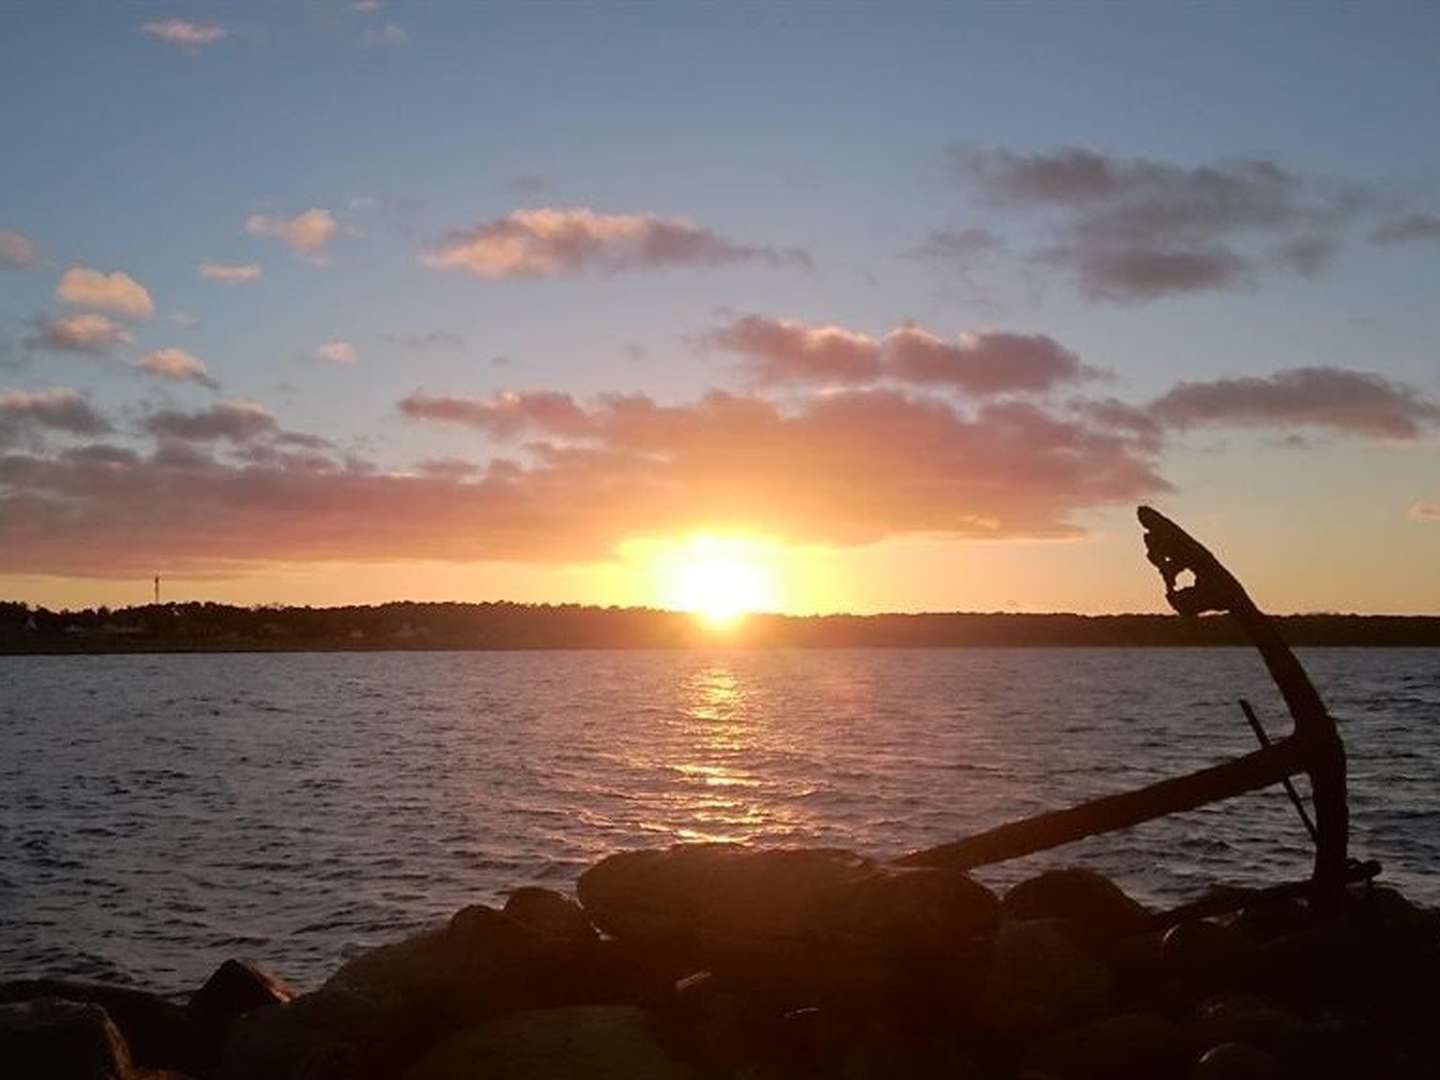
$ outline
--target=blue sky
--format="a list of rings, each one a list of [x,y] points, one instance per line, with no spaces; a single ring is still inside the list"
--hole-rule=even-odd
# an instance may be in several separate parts
[[[71,390],[107,419],[103,442],[146,457],[160,450],[150,417],[240,400],[262,406],[282,429],[329,440],[332,458],[399,475],[426,459],[531,458],[490,423],[437,422],[396,408],[410,394],[484,402],[505,391],[561,392],[584,404],[606,394],[639,394],[677,408],[718,387],[798,411],[839,387],[809,383],[756,388],[744,351],[715,345],[714,334],[743,315],[882,338],[907,322],[948,343],[968,334],[1043,335],[1107,377],[1083,385],[1047,387],[1040,405],[1061,416],[1076,393],[1145,407],[1175,387],[1312,369],[1378,375],[1415,428],[1398,436],[1381,421],[1336,420],[1315,386],[1290,386],[1305,400],[1266,407],[1173,422],[1161,446],[1134,450],[1172,490],[1091,495],[1051,491],[1075,542],[1038,547],[1034,509],[956,501],[955,513],[1000,522],[995,538],[899,519],[840,536],[841,507],[778,523],[747,502],[728,523],[691,472],[666,481],[694,488],[696,527],[721,525],[819,551],[838,579],[887,580],[887,594],[841,582],[789,602],[809,607],[1135,607],[1154,590],[1094,594],[1018,564],[1047,560],[1118,587],[1134,562],[1128,503],[1151,496],[1245,552],[1284,607],[1436,610],[1440,587],[1423,579],[1440,537],[1435,400],[1440,240],[1423,226],[1440,212],[1440,14],[1433,5],[504,5],[383,3],[20,4],[0,41],[6,167],[0,175],[0,229],[25,238],[37,255],[0,272],[0,393],[14,393],[13,454],[49,461],[96,435],[41,421],[32,395]],[[1275,267],[1270,249],[1301,234],[1266,225],[1165,232],[1163,242],[1234,251],[1246,268],[1220,284],[1097,297],[1078,278],[1081,255],[1045,257],[1091,228],[1074,191],[1041,204],[977,182],[974,160],[1051,162],[1074,149],[1121,171],[1139,160],[1186,184],[1201,170],[1257,160],[1285,171],[1327,217],[1324,258],[1306,274]],[[482,277],[423,265],[452,236],[539,206],[689,223],[732,248],[806,253],[810,268],[765,255]],[[169,522],[155,560],[204,595],[251,597],[255,574],[303,577],[317,599],[381,599],[415,579],[399,573],[371,592],[356,562],[401,566],[414,558],[401,541],[368,549],[306,541],[304,555],[226,544],[222,556],[185,521]],[[37,601],[129,596],[136,566],[67,540],[31,497],[114,528],[124,509],[0,479],[0,525],[31,546],[0,574],[3,591]],[[467,593],[646,602],[644,568],[614,576],[618,544],[689,527],[668,507],[539,559],[441,552]],[[89,308],[56,296],[63,274],[76,267],[128,274],[153,299],[154,315],[115,322],[132,339],[89,354],[36,346],[45,326]],[[333,216],[334,231],[310,258],[246,221],[285,222],[314,207]],[[916,257],[935,231],[985,230],[991,246],[971,257]],[[218,385],[159,377],[136,363],[162,349],[183,349]],[[259,468],[245,440],[200,444],[224,468]],[[199,276],[203,262],[260,268],[258,281],[227,285]],[[905,558],[908,543],[932,569],[921,582],[875,569]],[[314,353],[333,341],[351,345],[354,364],[323,363]],[[1404,242],[1372,243],[1376,230],[1408,219]],[[935,574],[952,563],[991,568],[972,577]],[[1151,196],[1132,175],[1123,212]],[[987,404],[960,396],[946,402],[967,417]],[[1001,572],[1014,587],[980,587]]]

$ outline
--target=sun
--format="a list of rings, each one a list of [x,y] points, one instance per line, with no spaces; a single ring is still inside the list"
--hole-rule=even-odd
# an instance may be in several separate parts
[[[774,568],[774,554],[764,542],[740,538],[700,535],[665,553],[656,563],[662,602],[669,608],[694,613],[712,626],[722,628],[733,626],[748,614],[776,609],[778,593]]]

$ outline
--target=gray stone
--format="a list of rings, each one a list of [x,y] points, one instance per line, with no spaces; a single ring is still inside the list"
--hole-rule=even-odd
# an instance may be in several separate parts
[[[1046,871],[1011,888],[1003,899],[1003,911],[1006,918],[1015,921],[1062,917],[1088,932],[1105,937],[1112,937],[1141,933],[1147,928],[1148,911],[1106,877],[1094,871],[1082,868],[1064,868]]]
[[[1106,966],[1097,957],[1074,941],[1062,920],[1036,920],[1004,924],[996,937],[990,974],[985,989],[978,1022],[981,1030],[992,1036],[1011,1037],[1051,1029],[1066,1023],[1101,1014],[1108,1008],[1112,993],[1112,979]]]
[[[99,1006],[122,1035],[132,1060],[147,1067],[187,1070],[200,1068],[207,1056],[203,1040],[185,1008],[158,995],[133,988],[62,979],[14,980],[0,985],[0,1002],[19,1002],[39,998],[53,998]]]
[[[599,935],[577,902],[555,890],[531,886],[511,891],[503,909],[504,914],[535,931],[568,940],[589,941],[596,939]]]
[[[0,1071],[19,1080],[131,1080],[133,1069],[124,1039],[101,1006],[52,998],[40,998],[29,1001],[0,1005]]]
[[[634,1007],[590,1006],[518,1012],[500,1016],[438,1044],[403,1074],[403,1080],[698,1080],[698,1073],[669,1054],[661,1044],[654,1015]]]

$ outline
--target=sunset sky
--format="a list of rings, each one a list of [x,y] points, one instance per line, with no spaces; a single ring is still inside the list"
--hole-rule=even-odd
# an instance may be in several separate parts
[[[214,3],[11,4],[0,22],[0,597],[68,607],[147,602],[157,573],[166,598],[324,604],[409,598],[685,605],[699,565],[719,561],[712,587],[779,610],[1158,610],[1161,589],[1143,560],[1134,504],[1152,502],[1211,545],[1272,611],[1440,612],[1440,5],[546,5],[303,0]]]

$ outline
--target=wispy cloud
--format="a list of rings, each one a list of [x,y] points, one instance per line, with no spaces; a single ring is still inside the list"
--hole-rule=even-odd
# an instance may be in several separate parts
[[[382,339],[391,344],[418,351],[458,350],[464,347],[466,341],[460,335],[443,330],[433,330],[420,333],[398,334],[385,334]]]
[[[210,375],[204,362],[183,349],[172,347],[151,352],[136,362],[136,368],[148,374],[173,381],[194,383],[213,389],[218,389],[218,384]]]
[[[262,275],[261,265],[254,263],[231,263],[205,262],[200,264],[199,270],[200,276],[206,279],[226,284],[248,284],[259,280]]]
[[[149,22],[141,25],[141,31],[150,36],[171,45],[192,50],[215,44],[227,37],[229,32],[224,26],[212,23],[199,23],[177,18],[171,18],[163,20]]]
[[[105,273],[85,267],[73,267],[64,273],[56,289],[55,297],[69,304],[109,311],[132,319],[143,320],[152,317],[156,309],[148,290],[131,276],[119,271]]]
[[[1333,256],[1350,221],[1373,210],[1373,199],[1359,187],[1303,175],[1266,160],[1243,160],[1191,166],[1144,158],[1126,159],[1083,148],[1024,154],[1002,149],[956,149],[950,155],[959,175],[996,208],[1044,214],[1056,230],[1056,243],[1037,254],[1041,260],[1071,270],[1082,293],[1092,299],[1115,301],[1149,300],[1168,295],[1235,287],[1281,268],[1312,275]]]
[[[364,33],[362,41],[366,47],[375,48],[393,48],[405,45],[408,41],[408,33],[403,26],[393,23],[389,23],[382,27],[376,28],[368,28]]]
[[[468,230],[455,231],[420,255],[422,264],[432,269],[456,271],[487,279],[553,277],[595,270],[606,274],[676,266],[710,266],[750,262],[781,266],[810,267],[809,255],[799,249],[780,249],[736,243],[683,219],[662,218],[651,214],[606,214],[587,208],[545,208],[514,211],[502,218],[481,223]]]
[[[354,365],[358,359],[358,354],[354,346],[350,342],[336,339],[326,342],[315,348],[313,352],[313,358],[322,362],[342,366]]]
[[[704,336],[703,342],[743,356],[750,374],[762,384],[793,383],[864,385],[885,381],[949,388],[976,396],[1044,391],[1063,383],[1082,380],[1095,374],[1077,355],[1046,335],[984,331],[963,333],[953,340],[946,340],[916,325],[901,325],[879,339],[836,326],[810,327],[794,321],[772,319],[754,314],[741,316]]]
[[[129,331],[105,315],[92,312],[38,320],[36,333],[26,339],[24,344],[33,349],[94,355],[102,355],[119,346],[133,343],[134,337]]]
[[[187,442],[210,442],[224,440],[235,443],[244,443],[279,430],[273,415],[261,405],[247,401],[223,401],[197,412],[184,412],[176,410],[162,410],[149,415],[144,421],[144,429],[154,435]]]
[[[1433,523],[1440,523],[1440,501],[1428,501],[1422,500],[1412,504],[1408,512],[1410,517],[1417,521]]]
[[[324,262],[328,257],[328,248],[339,228],[338,222],[328,209],[311,208],[289,219],[261,213],[251,215],[245,222],[245,231],[251,234],[276,238],[285,242],[295,254],[315,262]]]
[[[0,230],[0,267],[27,268],[39,262],[39,253],[34,243],[27,237],[17,232],[9,230]]]
[[[1167,426],[1183,428],[1203,425],[1253,427],[1311,427],[1346,434],[1404,440],[1415,439],[1425,427],[1440,426],[1440,405],[1425,399],[1417,390],[1374,373],[1331,367],[1307,367],[1284,370],[1265,377],[1228,378],[1204,381],[1183,381],[1150,405],[1150,413]]]
[[[1386,246],[1424,242],[1440,242],[1440,215],[1425,213],[1413,213],[1407,215],[1391,218],[1380,223],[1370,236],[1373,243]]]
[[[0,391],[0,447],[13,445],[46,430],[60,431],[75,435],[90,436],[102,434],[112,429],[110,422],[92,406],[78,391],[68,388],[53,388],[42,391]]]

